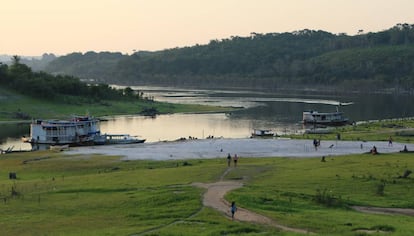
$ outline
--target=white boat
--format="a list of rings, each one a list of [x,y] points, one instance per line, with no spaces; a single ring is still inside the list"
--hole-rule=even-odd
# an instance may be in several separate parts
[[[50,151],[51,150],[61,151],[69,149],[69,144],[65,144],[63,145],[50,145],[49,149],[50,147]]]
[[[306,111],[304,112],[303,113],[303,123],[306,124],[311,124],[332,125],[344,125],[349,123],[349,119],[343,116],[343,112],[335,111],[337,112],[326,112],[310,111]]]
[[[272,131],[267,129],[254,129],[252,133],[252,137],[274,137],[275,135],[276,134]]]
[[[147,140],[143,139],[140,139],[135,136],[132,136],[128,134],[105,134],[96,137],[94,143],[98,145],[113,144],[126,144],[143,143]]]
[[[30,128],[30,138],[25,141],[34,144],[66,145],[67,144],[72,146],[79,145],[84,145],[93,144],[94,137],[100,135],[99,124],[99,120],[88,116],[75,116],[69,120],[35,120],[31,123]]]

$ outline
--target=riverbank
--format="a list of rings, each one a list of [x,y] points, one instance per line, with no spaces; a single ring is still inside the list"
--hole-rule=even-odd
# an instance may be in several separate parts
[[[229,153],[232,155],[236,154],[241,157],[299,157],[303,158],[310,157],[325,157],[342,155],[368,153],[375,146],[379,153],[394,153],[404,149],[404,145],[409,150],[414,150],[414,144],[393,143],[391,146],[388,142],[380,141],[322,141],[319,147],[315,149],[311,140],[279,139],[213,139],[191,140],[168,142],[159,142],[138,144],[80,147],[71,148],[66,154],[98,154],[116,156],[121,156],[123,160],[158,160],[187,159],[224,158]]]

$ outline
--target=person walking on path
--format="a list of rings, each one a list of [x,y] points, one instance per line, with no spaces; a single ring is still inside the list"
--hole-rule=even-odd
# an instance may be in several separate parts
[[[231,164],[231,157],[230,152],[227,156],[227,162],[229,168]]]
[[[237,210],[237,208],[235,203],[234,200],[231,204],[230,210],[231,212],[232,220],[234,220],[234,215]]]
[[[234,167],[237,167],[238,158],[237,154],[235,154],[233,159],[234,163]]]

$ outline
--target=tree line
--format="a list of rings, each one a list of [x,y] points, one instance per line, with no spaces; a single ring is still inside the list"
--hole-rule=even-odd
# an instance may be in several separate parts
[[[274,89],[292,87],[296,88],[318,86],[328,86],[342,89],[359,90],[392,88],[407,91],[414,87],[414,25],[406,24],[399,24],[385,31],[364,33],[360,31],[358,35],[351,36],[307,29],[288,33],[272,33],[264,34],[252,33],[247,37],[241,37],[235,36],[227,39],[217,40],[211,40],[207,45],[197,45],[189,47],[175,48],[153,52],[137,52],[129,56],[118,53],[101,53],[89,52],[85,54],[75,53],[60,57],[50,63],[46,68],[48,72],[71,74],[82,78],[118,84],[133,84],[205,87],[241,87]]]
[[[5,88],[13,90],[31,97],[42,99],[50,99],[55,100],[93,102],[104,100],[127,100],[141,98],[142,94],[137,94],[129,87],[122,89],[115,89],[106,84],[88,84],[73,76],[63,75],[54,75],[44,72],[33,72],[31,68],[26,65],[21,63],[19,56],[13,56],[11,65],[4,64],[0,63],[0,85]]]

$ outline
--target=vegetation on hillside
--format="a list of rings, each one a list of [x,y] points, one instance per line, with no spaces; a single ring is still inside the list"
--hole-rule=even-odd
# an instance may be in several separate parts
[[[261,34],[253,33],[248,37],[240,37],[236,36],[229,39],[213,40],[208,45],[196,45],[191,47],[177,48],[154,52],[138,52],[129,56],[115,53],[99,53],[89,52],[85,54],[75,53],[64,56],[52,61],[46,69],[50,72],[72,74],[85,79],[91,79],[119,84],[146,84],[184,86],[223,87],[241,87],[275,89],[290,87],[304,87],[323,86],[367,91],[367,89],[376,90],[392,87],[401,91],[410,91],[414,84],[414,66],[412,62],[414,58],[414,25],[404,24],[398,24],[390,29],[374,33],[363,33],[353,36],[342,34],[336,35],[325,31],[304,30],[287,33],[275,33]]]
[[[0,64],[0,82],[3,87],[13,90],[34,98],[60,100],[65,101],[70,98],[86,99],[95,101],[104,100],[119,100],[135,98],[139,98],[139,94],[135,94],[133,90],[128,87],[122,90],[112,88],[106,84],[88,84],[72,76],[60,75],[54,76],[44,72],[34,72],[27,65],[20,63],[20,57],[14,55],[12,65]]]
[[[32,118],[66,118],[71,115],[76,114],[90,114],[96,116],[132,114],[136,114],[149,115],[153,116],[159,113],[184,112],[195,111],[193,112],[229,110],[226,108],[220,108],[211,106],[189,105],[172,104],[155,102],[151,99],[146,97],[143,93],[135,91],[128,87],[121,89],[115,89],[106,84],[91,84],[83,82],[72,76],[59,75],[55,76],[44,72],[33,72],[29,67],[24,64],[20,63],[20,57],[14,56],[12,65],[0,64],[0,121],[5,120],[7,121],[28,120]]]

